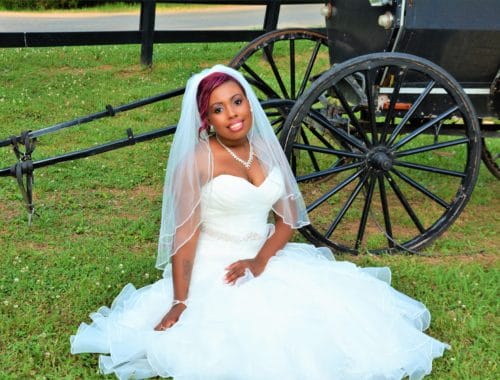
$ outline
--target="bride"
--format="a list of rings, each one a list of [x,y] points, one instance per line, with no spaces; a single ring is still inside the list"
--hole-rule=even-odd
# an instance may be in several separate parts
[[[391,288],[389,268],[360,268],[351,263],[335,261],[329,249],[289,242],[294,230],[309,223],[302,196],[266,116],[250,86],[240,73],[224,66],[218,65],[189,79],[183,101],[181,115],[170,153],[165,182],[157,267],[165,270],[163,279],[137,290],[129,283],[109,307],[103,307],[91,315],[93,321],[90,325],[82,323],[71,341],[71,353],[100,352],[99,367],[104,374],[115,373],[118,378],[172,377],[176,380],[211,379],[215,380],[314,379],[420,379],[431,372],[433,359],[442,355],[449,346],[423,333],[430,323],[430,315],[425,305]],[[275,222],[268,225],[269,213]]]

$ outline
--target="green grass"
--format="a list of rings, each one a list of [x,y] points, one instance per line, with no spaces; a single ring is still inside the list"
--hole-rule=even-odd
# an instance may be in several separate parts
[[[63,163],[36,171],[35,201],[39,215],[28,229],[26,215],[14,178],[0,178],[0,262],[3,270],[0,276],[0,379],[49,378],[86,379],[97,378],[97,355],[69,355],[69,339],[81,321],[88,321],[88,314],[102,305],[109,305],[124,285],[130,282],[138,287],[148,284],[161,274],[154,269],[157,233],[160,217],[162,183],[171,136],[81,160]],[[499,268],[497,259],[499,220],[499,182],[482,167],[477,186],[466,209],[448,231],[424,252],[428,257],[400,255],[376,257],[365,253],[356,258],[342,255],[340,259],[353,260],[362,265],[391,266],[395,288],[426,303],[434,318],[429,334],[452,345],[452,349],[435,362],[431,379],[498,379],[498,298]],[[155,45],[154,67],[150,69],[138,65],[140,46],[119,46],[0,50],[0,139],[27,129],[36,129],[104,109],[106,104],[118,105],[182,86],[191,74],[219,62],[228,62],[244,44],[185,44],[181,45]],[[40,138],[35,154],[36,160],[126,136],[126,129],[131,128],[137,133],[175,123],[179,113],[180,98]],[[15,157],[7,148],[0,150],[0,168],[12,165]]]

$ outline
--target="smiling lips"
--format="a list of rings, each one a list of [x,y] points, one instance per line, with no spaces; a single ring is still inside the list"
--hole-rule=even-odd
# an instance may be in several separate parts
[[[239,120],[229,126],[228,128],[233,132],[237,132],[243,129],[243,120]]]

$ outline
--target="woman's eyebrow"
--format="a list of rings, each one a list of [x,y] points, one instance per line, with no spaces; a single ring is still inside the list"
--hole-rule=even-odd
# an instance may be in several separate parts
[[[212,106],[223,105],[224,102],[222,101],[220,102],[216,102],[212,104],[209,105],[210,108],[214,107]],[[232,100],[236,97],[243,96],[241,93],[237,93],[232,96],[231,96],[230,100]]]

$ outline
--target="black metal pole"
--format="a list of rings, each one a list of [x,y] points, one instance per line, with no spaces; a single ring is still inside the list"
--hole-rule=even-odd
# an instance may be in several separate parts
[[[121,112],[127,111],[156,102],[172,98],[183,94],[185,90],[184,88],[179,88],[174,90],[151,97],[129,103],[115,107],[108,105],[105,110],[71,120],[66,122],[60,123],[41,129],[35,131],[31,131],[27,134],[29,138],[36,138],[41,136],[59,131],[59,130],[86,123],[106,117],[111,117]],[[0,147],[10,146],[12,143],[11,137],[4,140],[0,140]],[[22,135],[12,137],[22,144],[24,140]]]
[[[141,3],[140,24],[139,26],[141,33],[141,62],[143,65],[152,66],[153,48],[154,36],[155,20],[156,4],[156,0],[143,0]]]
[[[26,165],[22,166],[23,174],[30,173],[35,169],[51,165],[62,162],[88,157],[135,144],[170,135],[175,133],[176,125],[173,125],[136,135],[129,129],[127,131],[128,137],[110,142],[84,149],[63,154],[58,156],[47,158],[32,162],[30,161],[29,167]],[[15,166],[0,169],[0,177],[16,175],[15,171],[16,165]]]
[[[267,3],[265,15],[263,28],[266,33],[277,29],[277,26],[281,4],[281,0],[272,0]]]

